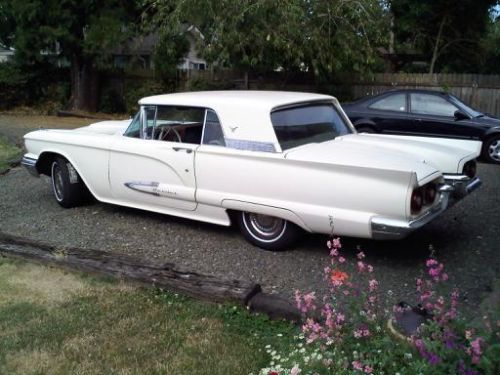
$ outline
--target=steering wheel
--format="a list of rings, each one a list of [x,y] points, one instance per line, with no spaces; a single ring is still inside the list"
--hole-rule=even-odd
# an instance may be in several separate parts
[[[179,133],[174,127],[168,126],[167,127],[163,127],[158,137],[159,140],[168,141],[178,142],[181,143],[182,141],[181,137]],[[170,133],[170,138],[174,139],[168,139]],[[173,137],[172,136],[171,132],[173,132]]]

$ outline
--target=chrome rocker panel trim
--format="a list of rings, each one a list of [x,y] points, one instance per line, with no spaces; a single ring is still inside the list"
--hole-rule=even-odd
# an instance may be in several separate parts
[[[23,156],[22,160],[21,161],[21,165],[25,167],[30,174],[36,177],[39,177],[39,173],[36,167],[37,159],[31,157]]]
[[[400,239],[405,237],[412,232],[430,222],[455,203],[466,195],[480,187],[483,182],[477,177],[464,184],[462,179],[460,186],[445,184],[440,187],[440,195],[438,203],[428,211],[421,216],[413,220],[407,221],[374,216],[371,220],[371,224],[372,238],[385,240]]]

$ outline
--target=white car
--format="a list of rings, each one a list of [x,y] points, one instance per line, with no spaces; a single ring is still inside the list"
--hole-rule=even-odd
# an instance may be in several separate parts
[[[481,182],[476,176],[475,158],[480,154],[481,142],[449,139],[357,134],[335,97],[309,93],[257,91],[181,92],[140,99],[140,110],[133,120],[101,122],[73,130],[38,130],[25,135],[26,153],[21,163],[34,175],[44,174],[51,177],[54,196],[62,207],[73,207],[81,204],[88,190],[99,201],[229,226],[235,220],[248,241],[262,248],[276,250],[291,247],[301,229],[309,232],[379,239],[401,238],[435,218],[452,204],[479,186]]]

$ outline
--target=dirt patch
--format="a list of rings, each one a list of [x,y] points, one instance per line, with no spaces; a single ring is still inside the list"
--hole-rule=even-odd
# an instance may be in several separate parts
[[[24,302],[35,303],[40,305],[51,306],[62,303],[69,300],[76,295],[81,295],[88,289],[88,285],[75,275],[58,269],[53,269],[39,266],[27,263],[19,267],[15,275],[11,275],[5,282],[8,283],[12,291],[17,295],[16,291],[22,290],[24,292],[20,295]],[[4,270],[9,275],[11,270],[2,267],[0,270],[0,278]]]

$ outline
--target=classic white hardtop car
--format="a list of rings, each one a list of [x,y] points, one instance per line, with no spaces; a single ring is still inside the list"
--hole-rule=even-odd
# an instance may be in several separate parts
[[[309,232],[381,239],[400,238],[432,220],[453,203],[479,186],[481,182],[476,176],[475,158],[480,154],[481,143],[475,141],[365,134],[357,134],[335,97],[308,93],[256,91],[216,91],[180,93],[148,97],[139,101],[140,110],[133,120],[101,122],[73,130],[38,130],[25,135],[27,152],[22,163],[34,175],[44,174],[51,177],[54,196],[62,207],[72,207],[81,204],[87,190],[100,201],[204,221],[227,226],[234,220],[249,241],[265,249],[282,249],[291,246],[301,228]]]

